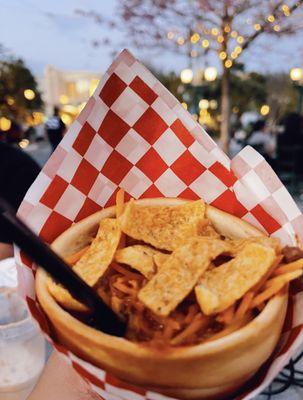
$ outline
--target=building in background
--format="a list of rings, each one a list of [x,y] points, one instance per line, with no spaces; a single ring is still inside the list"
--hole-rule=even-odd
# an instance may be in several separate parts
[[[45,106],[45,115],[48,116],[52,114],[54,106],[58,106],[61,111],[61,116],[65,124],[70,125],[73,120],[77,116],[84,106],[89,98],[93,93],[97,86],[101,77],[100,73],[96,73],[88,71],[67,71],[61,70],[49,65],[45,69],[43,77],[37,78]]]

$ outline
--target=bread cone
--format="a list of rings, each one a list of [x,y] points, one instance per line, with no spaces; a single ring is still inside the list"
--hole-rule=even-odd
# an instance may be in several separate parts
[[[58,340],[67,348],[85,360],[110,372],[120,379],[130,383],[143,386],[174,397],[188,399],[222,399],[224,395],[235,391],[249,379],[271,355],[279,339],[287,309],[287,293],[277,295],[269,301],[261,313],[246,325],[233,333],[219,339],[191,346],[163,348],[159,349],[105,334],[79,321],[57,304],[47,289],[47,274],[40,268],[36,275],[36,289],[38,300],[51,323]],[[73,226],[56,239],[51,247],[63,257],[74,253],[87,245],[96,232],[101,219],[115,216],[115,207],[110,207],[90,216]],[[236,239],[262,235],[264,234],[246,222],[213,207],[206,206],[206,216],[218,232],[227,238]],[[183,199],[138,199],[139,204],[154,205],[160,204],[170,205],[179,204]]]

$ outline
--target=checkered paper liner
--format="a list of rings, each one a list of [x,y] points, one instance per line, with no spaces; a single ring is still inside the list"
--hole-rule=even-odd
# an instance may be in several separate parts
[[[246,147],[231,161],[166,88],[137,60],[125,49],[114,61],[101,80],[96,90],[51,157],[28,192],[19,210],[19,216],[49,244],[72,224],[97,211],[114,203],[115,195],[119,187],[123,188],[129,196],[136,198],[167,197],[177,197],[189,199],[203,198],[207,203],[240,217],[273,236],[279,237],[284,244],[295,244],[295,234],[303,240],[303,217],[290,195],[264,159],[250,147]],[[34,267],[24,254],[16,249],[20,291],[26,299],[31,312],[49,339],[75,369],[103,399],[136,399],[161,400],[170,398],[121,382],[110,374],[76,357],[72,352],[56,343],[49,337],[47,322],[36,300],[34,286]],[[278,353],[262,370],[257,379],[238,399],[251,399],[266,387],[303,343],[303,316],[300,312],[303,296],[300,291],[291,296],[287,318]]]

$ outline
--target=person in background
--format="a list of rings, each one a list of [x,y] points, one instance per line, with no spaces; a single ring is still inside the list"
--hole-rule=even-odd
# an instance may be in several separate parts
[[[13,146],[0,141],[0,196],[5,200],[17,211],[17,210],[27,191],[37,176],[40,171],[40,168],[32,158],[21,150]],[[0,223],[0,260],[13,256],[12,239],[2,227]]]
[[[266,160],[274,168],[274,165],[275,142],[269,131],[266,126],[266,122],[263,120],[259,120],[254,123],[253,129],[251,134],[248,138],[246,142],[249,145],[255,148]]]
[[[59,110],[58,107],[54,107],[54,111],[53,116],[48,119],[45,125],[47,135],[52,148],[52,151],[54,151],[62,139],[65,131],[66,127],[59,114]]]
[[[301,145],[303,144],[303,120],[302,116],[298,113],[293,112],[288,114],[283,122],[284,128],[282,133],[278,136],[278,147],[288,146]]]
[[[244,147],[245,146],[246,132],[242,129],[240,128],[236,130],[230,140],[229,149],[229,155],[231,159],[235,157]]]

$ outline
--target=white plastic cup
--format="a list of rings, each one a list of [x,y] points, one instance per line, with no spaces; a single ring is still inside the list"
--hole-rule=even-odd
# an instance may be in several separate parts
[[[0,288],[0,400],[25,400],[33,389],[43,369],[45,362],[45,341],[37,325],[30,317],[23,301],[18,295],[14,289],[8,288]]]

